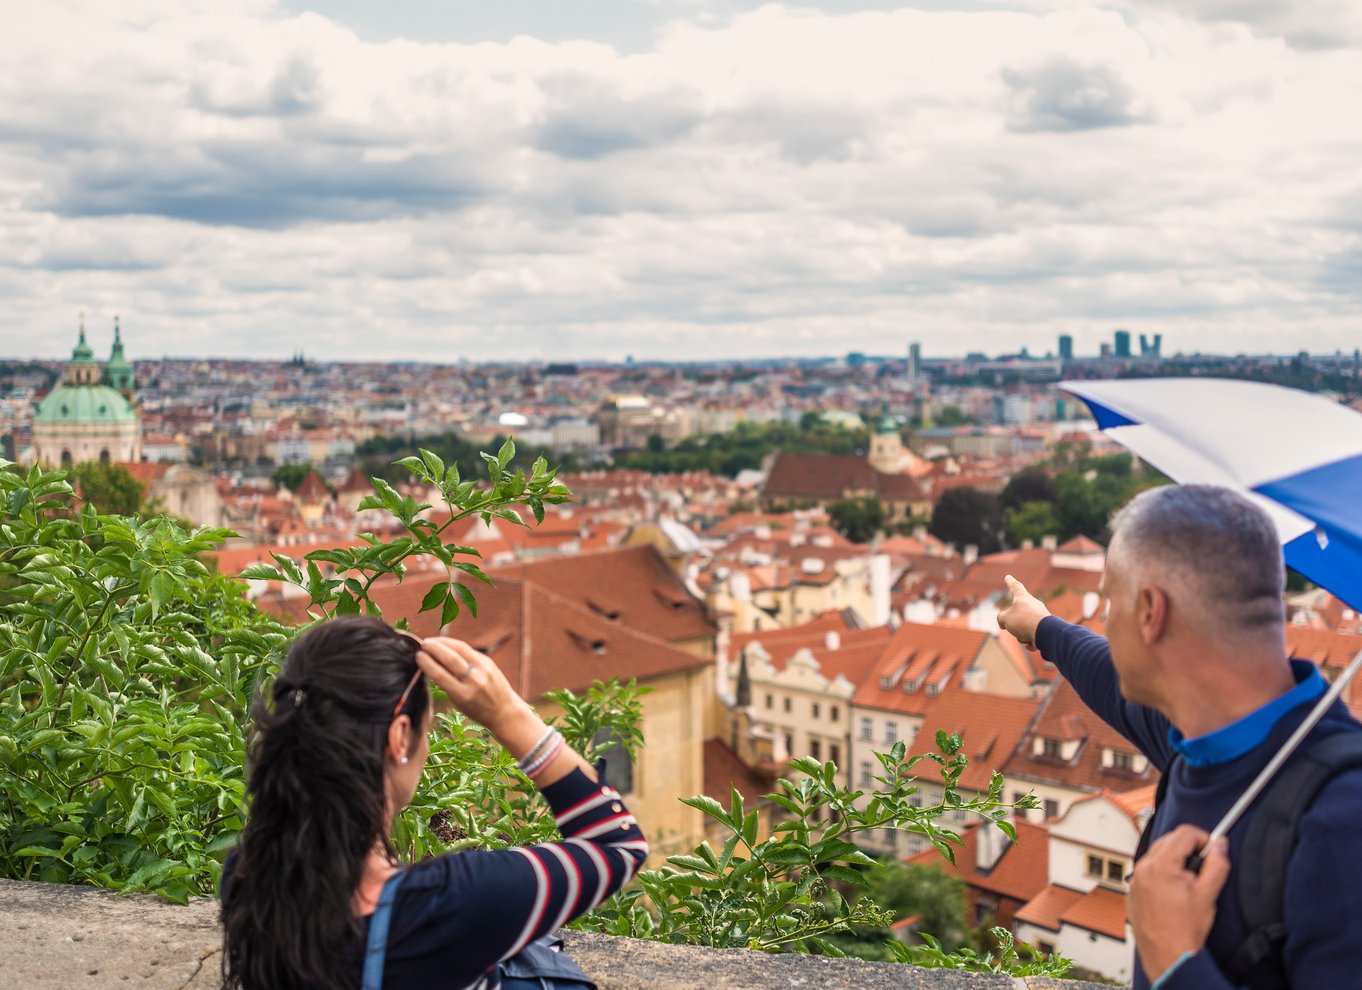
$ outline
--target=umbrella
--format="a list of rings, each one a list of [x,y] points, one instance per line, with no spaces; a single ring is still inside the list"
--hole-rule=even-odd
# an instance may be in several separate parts
[[[1086,402],[1102,431],[1180,483],[1218,484],[1240,491],[1265,510],[1276,525],[1287,564],[1356,609],[1362,610],[1362,414],[1319,396],[1263,383],[1203,378],[1060,383],[1062,388]],[[1211,834],[1212,842],[1227,832],[1362,666],[1362,651]],[[1199,868],[1199,855],[1188,862],[1191,869]]]

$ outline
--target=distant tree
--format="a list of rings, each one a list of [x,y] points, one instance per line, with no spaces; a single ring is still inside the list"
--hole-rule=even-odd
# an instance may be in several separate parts
[[[304,479],[313,469],[311,464],[293,464],[282,464],[271,474],[271,481],[275,486],[286,488],[290,491],[296,491]]]
[[[816,429],[821,422],[821,413],[817,411],[811,410],[802,414],[799,421],[799,428],[801,432],[807,433]]]
[[[864,543],[869,541],[884,524],[885,512],[883,505],[876,499],[871,497],[863,497],[842,500],[829,504],[828,509],[831,525],[842,535],[854,543]]]
[[[1101,475],[1123,478],[1131,478],[1133,471],[1133,457],[1128,453],[1118,453],[1093,457],[1089,459],[1087,467]]]
[[[1060,532],[1060,524],[1053,511],[1051,504],[1045,501],[1031,501],[1018,508],[1007,510],[1005,514],[1007,539],[1010,545],[1016,547],[1029,540],[1033,543],[1039,543],[1045,536],[1058,536]]]
[[[893,912],[896,918],[920,915],[919,929],[935,936],[949,949],[965,944],[969,934],[968,911],[965,882],[957,875],[947,873],[937,867],[890,862],[870,870],[868,877],[869,894],[877,903]]]
[[[959,548],[975,545],[981,553],[992,553],[1001,548],[1000,538],[1003,528],[1002,512],[996,496],[972,487],[960,487],[946,491],[936,505],[929,529],[932,535]]]
[[[646,448],[648,452],[654,454],[661,453],[666,450],[666,442],[662,435],[654,433],[648,437]]]
[[[946,427],[977,424],[977,420],[969,416],[958,407],[953,405],[945,405],[939,409],[934,417],[934,421],[937,426]]]
[[[1012,476],[998,498],[1004,510],[1014,510],[1020,508],[1027,503],[1038,502],[1051,502],[1055,496],[1055,484],[1049,473],[1042,467],[1029,467]]]
[[[93,505],[100,513],[133,516],[141,514],[149,507],[144,504],[145,488],[124,466],[100,462],[85,462],[74,465],[70,472],[71,482],[86,502]]]

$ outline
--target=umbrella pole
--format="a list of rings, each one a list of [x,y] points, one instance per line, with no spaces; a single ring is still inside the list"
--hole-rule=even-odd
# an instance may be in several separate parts
[[[1318,722],[1362,667],[1362,651],[1359,652],[1347,669],[1339,676],[1301,724],[1285,742],[1252,783],[1211,832],[1206,845],[1189,857],[1186,864],[1188,870],[1198,873],[1204,860],[1205,850],[1229,831]]]

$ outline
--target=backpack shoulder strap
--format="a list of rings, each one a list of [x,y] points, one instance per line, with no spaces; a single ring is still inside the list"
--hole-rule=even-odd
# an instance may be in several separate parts
[[[1294,755],[1258,799],[1257,808],[1249,823],[1239,861],[1250,868],[1236,870],[1238,902],[1248,935],[1235,952],[1227,974],[1238,983],[1259,990],[1288,987],[1282,952],[1286,937],[1284,914],[1287,866],[1299,839],[1300,822],[1323,787],[1336,774],[1362,765],[1362,731],[1345,731],[1321,739]]]
[[[370,919],[367,947],[362,974],[362,990],[381,990],[386,958],[387,943],[393,906],[397,891],[405,875],[405,870],[398,869],[384,884],[375,910]]]
[[[1134,861],[1138,862],[1147,851],[1152,839],[1152,831],[1154,820],[1168,790],[1170,777],[1178,757],[1175,753],[1166,765],[1162,768],[1156,789],[1153,807],[1154,811],[1146,821],[1140,835],[1134,857]]]

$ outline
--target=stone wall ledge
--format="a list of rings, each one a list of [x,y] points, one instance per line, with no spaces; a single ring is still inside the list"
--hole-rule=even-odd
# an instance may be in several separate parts
[[[219,986],[220,940],[216,901],[202,900],[183,908],[148,895],[120,895],[92,888],[0,880],[0,990],[61,987],[75,990],[208,990]],[[791,988],[846,988],[860,990],[1098,990],[1095,984],[971,974],[879,963],[680,946],[572,932],[564,933],[571,954],[604,990],[787,990]]]

